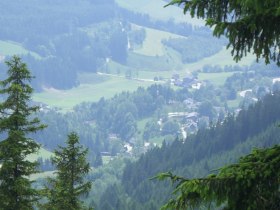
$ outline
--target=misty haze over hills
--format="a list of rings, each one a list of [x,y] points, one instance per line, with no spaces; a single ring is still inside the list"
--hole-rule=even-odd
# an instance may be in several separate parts
[[[223,37],[217,38],[212,36],[212,30],[204,26],[204,21],[183,14],[182,8],[174,6],[164,7],[169,0],[28,0],[0,0],[0,80],[6,79],[7,61],[15,54],[20,56],[35,77],[31,83],[35,91],[31,103],[39,106],[40,110],[36,115],[47,127],[44,131],[30,135],[42,146],[39,153],[28,157],[33,160],[39,160],[41,173],[32,175],[38,188],[44,185],[46,176],[53,177],[54,165],[51,164],[51,157],[59,144],[64,146],[67,135],[73,131],[77,132],[81,142],[89,151],[87,159],[92,169],[86,178],[93,183],[89,196],[80,198],[89,206],[101,210],[117,210],[158,209],[168,200],[173,187],[165,182],[161,183],[149,179],[159,173],[165,171],[172,171],[182,176],[193,177],[207,176],[212,170],[237,161],[239,157],[247,154],[255,147],[268,147],[279,143],[279,129],[276,129],[280,119],[279,105],[280,77],[279,67],[274,63],[267,65],[261,60],[257,63],[254,55],[249,54],[238,63],[232,60],[230,49],[226,50],[227,40]],[[0,96],[0,101],[4,100],[6,96]]]

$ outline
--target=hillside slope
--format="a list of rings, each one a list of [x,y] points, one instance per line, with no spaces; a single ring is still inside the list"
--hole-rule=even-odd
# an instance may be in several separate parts
[[[279,125],[280,117],[280,109],[279,105],[280,99],[280,92],[267,96],[262,100],[247,110],[243,110],[235,117],[230,115],[222,124],[221,122],[207,130],[201,130],[195,135],[191,136],[184,141],[176,140],[172,145],[164,145],[160,148],[155,148],[144,155],[137,161],[127,165],[124,172],[121,186],[114,186],[123,190],[123,194],[116,195],[120,204],[121,202],[122,209],[128,209],[134,206],[134,209],[158,209],[166,200],[172,190],[171,185],[163,182],[151,181],[150,178],[161,172],[171,171],[177,174],[188,177],[201,177],[222,166],[236,161],[239,157],[249,153],[254,147],[263,148],[268,147],[280,143],[279,139],[280,131]],[[112,209],[119,209],[112,202],[111,204]],[[102,196],[106,198],[106,193]],[[129,199],[122,199],[129,197]]]

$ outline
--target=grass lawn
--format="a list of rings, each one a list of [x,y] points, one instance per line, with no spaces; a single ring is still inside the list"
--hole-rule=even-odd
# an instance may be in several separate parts
[[[26,55],[30,53],[32,56],[38,59],[42,58],[37,54],[33,52],[27,50],[18,43],[10,41],[4,41],[0,40],[0,55],[8,56],[17,55]]]

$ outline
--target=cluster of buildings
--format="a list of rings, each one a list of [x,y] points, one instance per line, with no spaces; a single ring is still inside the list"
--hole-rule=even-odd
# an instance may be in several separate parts
[[[199,89],[202,84],[199,80],[198,82],[198,78],[192,75],[188,75],[184,77],[181,79],[179,74],[173,74],[173,75],[170,81],[171,85],[173,85],[186,88],[190,88]]]

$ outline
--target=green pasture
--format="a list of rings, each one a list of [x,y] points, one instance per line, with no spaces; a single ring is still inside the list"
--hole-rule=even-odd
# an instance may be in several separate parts
[[[62,109],[62,111],[70,111],[76,105],[82,102],[87,101],[91,102],[98,101],[101,97],[108,98],[112,97],[114,95],[123,91],[133,91],[140,87],[148,87],[155,82],[141,81],[131,80],[120,77],[112,76],[108,76],[106,80],[100,83],[94,82],[95,80],[94,78],[92,83],[90,83],[90,77],[89,76],[87,83],[82,83],[77,87],[67,90],[57,90],[52,88],[43,90],[43,92],[34,94],[33,99],[34,101],[41,102],[47,104],[51,106],[57,107]]]
[[[171,62],[173,63],[172,61],[165,56],[148,56],[135,53],[134,54],[133,52],[128,54],[127,65],[132,68],[135,68],[140,70],[151,71],[166,71],[172,68]]]
[[[216,54],[209,57],[207,57],[196,62],[187,64],[185,66],[185,70],[191,71],[196,70],[202,69],[204,65],[213,65],[211,66],[219,65],[222,67],[226,66],[227,65],[238,65],[242,66],[251,65],[255,60],[255,56],[251,54],[249,54],[240,61],[237,64],[233,59],[233,58],[231,54],[231,49],[226,49],[226,47],[224,47],[221,51]]]
[[[101,97],[108,98],[113,97],[114,95],[123,91],[133,91],[140,87],[148,87],[156,82],[152,81],[155,76],[160,77],[164,79],[170,79],[174,73],[179,73],[182,78],[188,74],[186,72],[170,71],[148,72],[150,71],[137,71],[137,79],[144,79],[147,81],[133,80],[126,79],[123,75],[99,75],[91,73],[83,74],[79,76],[79,79],[81,84],[78,86],[69,90],[57,90],[52,88],[43,90],[43,92],[34,94],[33,99],[35,101],[44,103],[54,107],[62,108],[62,111],[71,111],[74,106],[82,102],[87,101],[91,102],[98,101]],[[200,81],[201,80],[207,80],[211,81],[214,85],[223,85],[227,77],[231,76],[234,72],[223,72],[221,73],[199,73],[198,77]]]
[[[182,69],[183,65],[181,59],[181,55],[176,51],[169,47],[165,46],[162,42],[162,40],[173,38],[188,38],[183,36],[182,36],[171,33],[140,26],[133,24],[132,27],[136,30],[142,28],[144,28],[146,32],[146,36],[142,46],[129,52],[127,62],[127,66],[133,69],[149,71],[167,71],[177,69]]]
[[[164,45],[162,44],[162,40],[173,38],[186,38],[186,37],[171,33],[158,30],[150,28],[134,25],[132,26],[136,29],[140,29],[144,28],[146,33],[146,36],[141,48],[134,50],[134,52],[140,54],[148,56],[162,56],[166,54],[166,49]]]
[[[227,103],[228,107],[231,108],[238,108],[240,104],[243,99],[239,94],[238,92],[236,99],[234,100],[228,100]]]
[[[139,131],[144,131],[145,126],[147,122],[151,120],[153,118],[147,118],[143,119],[137,122],[137,127]]]
[[[208,80],[212,83],[218,86],[222,86],[225,82],[228,77],[232,76],[235,72],[222,72],[218,73],[199,73],[198,75],[198,79],[202,81],[204,80]]]
[[[36,161],[38,158],[42,158],[43,160],[47,159],[51,159],[50,158],[53,154],[53,153],[41,147],[39,151],[36,153],[32,154],[28,156],[28,160],[32,161]]]
[[[171,6],[164,8],[164,7],[167,3],[166,1],[160,0],[134,0],[130,1],[126,0],[116,0],[117,4],[121,7],[125,8],[132,11],[136,13],[140,13],[148,15],[153,19],[166,21],[171,19],[175,21],[176,22],[186,22],[193,25],[194,26],[202,26],[206,24],[201,20],[192,18],[191,18],[189,14],[185,15],[183,13],[182,9],[176,6]]]
[[[181,78],[185,77],[188,73],[185,71],[180,71],[172,70],[170,71],[156,71],[152,72],[148,71],[138,71],[139,78],[154,79],[154,77],[160,77],[166,80],[171,79],[172,75],[175,74],[179,74]]]
[[[144,119],[143,119],[139,121],[137,121],[138,138],[139,139],[143,141],[143,135],[146,123],[152,119],[153,118],[146,118]]]
[[[38,55],[39,54],[26,50],[22,45],[18,43],[10,41],[4,41],[0,40],[0,55],[8,56],[17,55],[25,55],[29,54],[38,59],[42,58]]]
[[[161,137],[156,137],[149,139],[149,141],[151,144],[155,144],[160,147],[161,147],[162,144],[165,139],[164,140],[164,136],[159,136]]]

